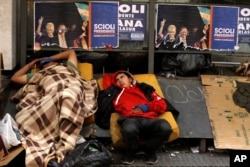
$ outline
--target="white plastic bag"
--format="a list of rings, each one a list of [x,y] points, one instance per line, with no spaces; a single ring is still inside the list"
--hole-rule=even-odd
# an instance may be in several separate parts
[[[12,147],[21,144],[20,135],[17,125],[15,121],[11,116],[9,113],[6,113],[4,117],[0,121],[0,134],[1,136],[6,149],[8,150]]]

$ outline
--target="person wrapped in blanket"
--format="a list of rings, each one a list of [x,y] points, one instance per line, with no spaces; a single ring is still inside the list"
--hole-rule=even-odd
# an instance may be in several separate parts
[[[124,143],[126,146],[126,150],[124,155],[121,160],[122,163],[128,165],[132,165],[134,162],[135,153],[139,150],[139,141],[141,140],[146,141],[142,151],[146,152],[145,159],[145,163],[149,165],[156,164],[158,161],[156,153],[167,140],[172,132],[170,125],[166,120],[162,119],[157,119],[157,116],[162,113],[165,112],[168,106],[166,100],[157,94],[152,86],[145,83],[137,83],[134,77],[130,72],[121,70],[114,73],[112,80],[114,85],[120,88],[120,91],[113,100],[114,110],[120,113],[121,117],[117,121],[121,128],[121,132]]]
[[[26,146],[25,151],[26,152],[25,161],[26,167],[41,167],[58,166],[60,162],[64,159],[66,153],[74,149],[82,127],[85,118],[95,113],[97,109],[97,98],[98,90],[96,80],[87,81],[82,78],[77,67],[78,60],[74,50],[67,50],[51,56],[34,60],[24,66],[11,77],[11,81],[20,84],[25,84],[12,96],[11,100],[17,102],[16,107],[18,111],[15,117],[18,127],[22,135],[22,143]],[[36,64],[39,64],[40,70],[35,73],[28,73]],[[59,60],[66,60],[66,63],[63,63]]]

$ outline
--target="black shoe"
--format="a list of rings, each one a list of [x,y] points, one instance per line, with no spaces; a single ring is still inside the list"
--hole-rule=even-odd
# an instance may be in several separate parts
[[[149,165],[153,165],[158,163],[158,159],[156,154],[154,153],[150,153],[152,154],[146,154],[145,159],[145,164]]]
[[[60,166],[57,161],[56,159],[52,159],[48,162],[47,167],[60,167]]]
[[[130,165],[134,164],[134,158],[131,156],[124,156],[123,158],[122,156],[121,163],[126,165]]]

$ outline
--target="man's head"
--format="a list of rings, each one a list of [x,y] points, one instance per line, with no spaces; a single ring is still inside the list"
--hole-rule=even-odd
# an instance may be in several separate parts
[[[180,31],[180,37],[184,39],[186,39],[186,38],[188,34],[189,33],[187,28],[186,27],[182,27]]]
[[[135,84],[135,80],[132,74],[127,71],[118,71],[114,74],[113,81],[116,86],[124,88],[124,87],[128,87],[134,84]]]
[[[176,26],[174,25],[169,25],[168,28],[168,32],[170,39],[174,39],[176,34]]]
[[[53,37],[54,35],[55,28],[53,23],[51,22],[50,22],[46,24],[46,30],[47,34],[49,37]]]
[[[58,27],[58,33],[61,34],[65,34],[67,31],[67,29],[65,25],[64,24],[60,24]]]

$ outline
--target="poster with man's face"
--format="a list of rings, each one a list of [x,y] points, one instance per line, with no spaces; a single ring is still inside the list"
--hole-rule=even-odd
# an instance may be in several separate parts
[[[191,6],[173,4],[169,5],[165,4],[158,4],[156,10],[157,21],[156,22],[155,47],[159,49],[170,50],[195,50],[199,51],[208,50],[224,51],[233,50],[237,48],[238,42],[238,31],[237,33],[239,7],[215,6],[205,6],[189,5]]]
[[[110,45],[113,47],[119,47],[118,28],[118,11],[119,3],[117,2],[58,2],[50,2],[42,1],[40,2],[34,2],[34,50],[39,50],[45,48],[81,48],[86,50],[90,50],[93,48],[104,48],[106,44]]]
[[[169,50],[205,50],[210,48],[209,44],[210,22],[210,6],[195,6],[173,5],[159,4],[157,7],[157,11],[156,16],[157,14],[156,24],[155,47],[160,49]]]

